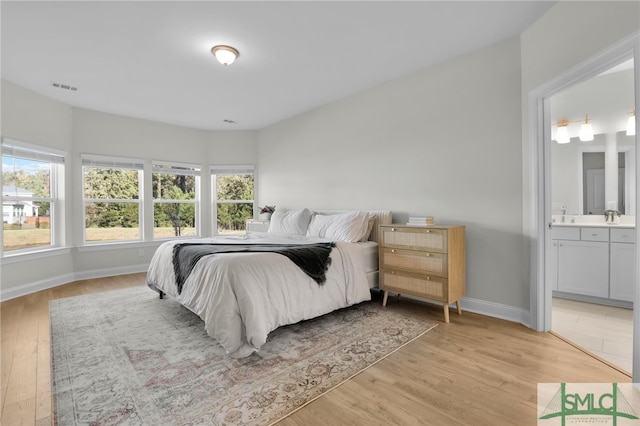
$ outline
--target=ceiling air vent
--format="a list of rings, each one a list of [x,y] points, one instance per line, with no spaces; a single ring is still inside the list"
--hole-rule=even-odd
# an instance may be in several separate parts
[[[63,84],[54,82],[53,81],[52,86],[58,88],[72,91],[76,91],[78,90],[76,87],[65,84]]]

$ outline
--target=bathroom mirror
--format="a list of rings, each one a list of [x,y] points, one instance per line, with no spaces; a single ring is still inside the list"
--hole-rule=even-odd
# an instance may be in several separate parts
[[[550,99],[551,133],[552,140],[550,144],[552,214],[559,215],[566,207],[566,214],[575,215],[602,214],[609,209],[617,210],[626,215],[635,215],[635,144],[635,135],[627,135],[627,123],[633,112],[634,98],[633,61],[630,60],[582,83],[556,94]],[[566,119],[569,143],[558,143],[558,122]],[[584,122],[590,123],[593,130],[593,140],[581,140],[580,133]]]

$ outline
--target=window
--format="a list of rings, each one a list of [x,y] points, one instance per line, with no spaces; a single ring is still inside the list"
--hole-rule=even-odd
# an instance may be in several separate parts
[[[59,189],[63,189],[64,165],[64,155],[47,148],[24,144],[3,138],[2,147],[2,203],[3,217],[2,251],[16,253],[60,245],[62,241],[56,241],[57,229],[62,227],[62,217],[58,217],[57,212],[62,211],[59,207]]]
[[[85,233],[85,242],[141,240],[141,218],[142,213],[141,194],[143,170],[143,160],[138,160],[96,156],[82,156]]]
[[[223,234],[244,233],[246,225],[246,219],[253,218],[254,202],[254,166],[215,166],[211,168],[212,176],[212,185],[214,192],[214,219],[217,224],[217,234]]]
[[[153,185],[154,221],[153,239],[193,236],[198,235],[197,222],[197,195],[199,191],[199,179],[200,169],[195,166],[154,162],[152,178]]]

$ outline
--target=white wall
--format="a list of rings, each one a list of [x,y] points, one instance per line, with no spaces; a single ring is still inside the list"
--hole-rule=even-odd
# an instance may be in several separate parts
[[[522,248],[521,216],[520,55],[519,40],[515,38],[349,97],[282,122],[259,132],[259,161],[260,167],[259,202],[285,208],[379,208],[393,210],[395,222],[405,222],[408,215],[426,214],[435,216],[438,223],[463,223],[467,228],[467,297],[528,309],[526,261]]]
[[[150,241],[131,244],[100,245],[82,246],[83,232],[81,169],[81,154],[95,154],[144,159],[149,166],[151,160],[173,161],[200,165],[202,169],[201,236],[211,236],[211,195],[209,181],[209,166],[215,164],[255,164],[257,157],[257,135],[253,131],[211,132],[71,107],[2,80],[2,135],[20,141],[66,151],[65,220],[66,247],[71,248],[49,256],[16,256],[2,259],[1,284],[3,299],[78,279],[118,274],[145,270],[152,255],[159,242]],[[144,227],[152,231],[152,214]]]

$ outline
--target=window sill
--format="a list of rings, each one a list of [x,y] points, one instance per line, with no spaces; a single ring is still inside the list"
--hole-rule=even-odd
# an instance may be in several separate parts
[[[55,248],[48,248],[35,251],[24,252],[18,253],[4,253],[0,260],[0,264],[9,264],[40,259],[45,258],[62,255],[67,255],[71,253],[71,248],[67,247],[59,247]]]
[[[154,247],[159,245],[162,241],[145,241],[147,242],[139,241],[131,241],[123,242],[104,242],[88,243],[84,245],[75,247],[80,252],[89,252],[96,251],[111,250],[132,249],[144,247]]]

